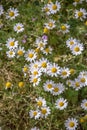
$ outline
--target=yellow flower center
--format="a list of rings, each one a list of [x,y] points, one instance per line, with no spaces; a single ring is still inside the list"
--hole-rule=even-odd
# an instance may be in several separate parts
[[[82,123],[85,122],[84,118],[80,118],[80,122]]]
[[[45,62],[44,61],[41,65],[41,67],[46,68],[47,67],[47,63]]]
[[[53,91],[56,92],[60,91],[59,90],[58,86],[57,88],[56,86]]]
[[[18,50],[17,54],[21,56],[23,55],[23,51],[22,50]]]
[[[52,73],[56,73],[57,71],[57,70],[54,66],[51,70]]]
[[[20,30],[22,28],[19,26],[17,26],[17,29]]]
[[[10,42],[10,46],[14,46],[14,42],[12,42],[14,41]]]
[[[59,104],[60,107],[64,106],[64,104],[65,103],[61,102]]]
[[[9,16],[12,17],[14,16],[14,12],[10,11],[12,12],[9,12]]]
[[[42,114],[46,114],[47,112],[47,111],[44,107],[41,111]]]
[[[12,85],[11,82],[7,82],[6,84],[6,88],[11,88]]]
[[[62,73],[63,76],[66,76],[67,74],[66,70],[65,72],[64,70]]]
[[[27,72],[28,70],[27,66],[26,68],[25,66],[23,69],[24,72]]]
[[[45,10],[45,12],[48,12],[49,10],[50,9],[46,7]]]
[[[13,55],[13,51],[10,51],[9,54],[12,55]]]
[[[36,64],[33,66],[36,68],[39,66]]]
[[[27,55],[29,56],[27,57],[31,58],[35,55],[31,53]]]
[[[75,70],[74,69],[70,69],[70,73],[73,74],[75,73]]]
[[[40,48],[44,46],[42,42],[39,44]]]
[[[48,28],[44,28],[44,31],[43,32],[47,34],[48,32],[49,34],[49,29]]]
[[[24,87],[24,82],[19,82],[18,86],[21,88]]]
[[[54,4],[52,7],[53,10],[56,10],[57,9],[57,5]]]
[[[78,17],[82,17],[83,16],[83,12],[78,12]]]
[[[76,87],[79,87],[81,85],[79,84],[81,83],[77,82],[75,83]]]
[[[47,86],[50,90],[52,88],[52,84],[48,84]]]
[[[70,122],[69,125],[70,127],[74,127],[75,125],[75,123],[74,122]]]
[[[35,83],[39,80],[36,78],[35,78],[33,79],[33,83]]]
[[[87,107],[87,101],[85,104],[85,107]]]
[[[38,73],[38,71],[35,71],[34,70],[33,75],[37,75]]]
[[[36,110],[35,112],[34,110],[33,115],[36,116],[37,114]]]
[[[45,50],[48,54],[50,50],[51,49],[47,48]]]
[[[72,41],[70,41],[70,45],[73,45],[75,43]]]
[[[80,50],[80,48],[79,47],[75,47],[74,50],[74,51],[79,52]]]
[[[41,107],[42,105],[42,101],[39,101],[38,100],[37,105]]]
[[[66,30],[66,26],[64,24],[62,27],[61,25],[61,28],[64,32]]]
[[[83,78],[82,77],[80,81],[83,83],[86,81],[84,77]]]
[[[49,27],[53,27],[53,23],[51,21],[49,24]]]

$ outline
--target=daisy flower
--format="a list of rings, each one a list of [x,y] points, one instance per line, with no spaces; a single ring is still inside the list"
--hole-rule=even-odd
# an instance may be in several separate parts
[[[81,3],[85,0],[74,0],[73,5],[76,6],[78,4],[83,4]]]
[[[15,41],[15,38],[10,38],[12,37],[8,38],[8,41],[7,39],[6,44],[7,48],[12,49],[14,49],[18,47],[18,41]]]
[[[32,82],[34,87],[38,85],[41,80],[41,79],[42,78],[38,77],[31,76],[29,80],[30,80],[31,84]]]
[[[29,71],[29,66],[27,64],[23,66],[25,67],[22,68],[22,70],[24,74],[25,77],[28,73]]]
[[[78,78],[75,78],[75,79],[72,84],[73,88],[77,91],[82,88],[80,81]]]
[[[78,78],[80,81],[80,85],[83,86],[87,86],[87,76],[79,75]]]
[[[65,122],[65,126],[67,130],[76,130],[76,129],[78,125],[78,120],[74,118],[68,118]]]
[[[32,68],[34,69],[30,69],[31,75],[30,76],[36,77],[40,77],[42,75],[41,70],[37,68]]]
[[[39,107],[46,106],[46,100],[44,98],[40,97],[38,98],[36,98],[37,106]]]
[[[79,75],[84,76],[86,76],[87,78],[87,71],[81,71]]]
[[[23,56],[25,52],[24,47],[19,46],[16,51],[18,57]]]
[[[14,31],[18,33],[21,32],[25,31],[24,30],[24,25],[21,23],[17,23],[14,27]]]
[[[65,88],[63,84],[61,83],[56,83],[58,84],[54,84],[52,92],[53,95],[59,95],[64,92]]]
[[[84,49],[83,44],[79,43],[78,43],[74,45],[70,48],[70,49],[73,55],[77,55],[76,56],[81,54]]]
[[[62,24],[61,27],[61,31],[65,34],[69,32],[70,25],[66,24]]]
[[[87,110],[87,99],[86,99],[82,100],[82,101],[81,105],[82,109]]]
[[[12,50],[7,51],[6,54],[8,58],[14,58],[15,56],[15,51],[11,49]]]
[[[70,25],[66,24],[64,24],[61,26],[61,30],[64,34],[69,32]]]
[[[35,46],[41,50],[43,50],[45,47],[47,43],[47,41],[40,39],[42,38],[37,38],[35,44]]]
[[[40,111],[38,110],[30,110],[29,114],[30,116],[30,118],[38,119],[40,116]]]
[[[87,18],[86,15],[87,17],[87,13],[85,9],[81,8],[79,9],[81,10],[75,10],[75,17],[76,19],[80,19],[82,21]]]
[[[62,67],[64,68],[61,68],[60,76],[64,79],[70,76],[70,72],[69,68],[68,68]]]
[[[66,42],[67,47],[71,48],[73,45],[77,43],[77,40],[76,39],[71,37],[72,38],[69,38]]]
[[[66,83],[69,87],[71,87],[73,83],[73,81],[71,80],[67,80]]]
[[[61,7],[60,2],[56,1],[55,4],[51,2],[50,1],[49,7],[51,14],[54,14],[58,12],[59,11]]]
[[[45,116],[45,118],[49,115],[51,110],[50,109],[50,108],[46,106],[42,106],[44,107],[41,107],[41,117],[44,118]]]
[[[47,59],[43,58],[39,60],[40,67],[41,71],[46,73],[47,71],[47,70],[49,63]]]
[[[18,10],[15,8],[9,8],[6,14],[6,18],[9,19],[13,20],[14,19],[19,15]]]
[[[40,69],[40,65],[39,61],[35,61],[32,63],[30,63],[29,68],[31,70],[36,69]]]
[[[49,46],[50,47],[48,47],[43,50],[42,49],[43,54],[44,54],[46,55],[51,54],[53,49]]]
[[[48,92],[52,92],[54,84],[55,83],[51,80],[47,80],[43,85],[44,90]]]
[[[51,19],[50,18],[49,22],[44,24],[45,26],[45,28],[50,29],[51,29],[55,28],[56,24],[55,26],[55,21]]]
[[[31,130],[40,130],[40,129],[36,127],[32,127],[34,128],[31,128]]]
[[[50,15],[51,14],[49,6],[51,4],[47,4],[42,8],[42,12],[43,11],[48,15]]]
[[[37,57],[37,56],[36,52],[32,49],[30,50],[29,48],[28,50],[25,54],[25,57],[26,61],[30,61],[30,62],[34,61]]]
[[[2,5],[0,5],[0,17],[4,12],[4,10]]]
[[[6,82],[5,87],[7,89],[13,88],[11,87],[13,86],[11,82],[7,81],[9,82]]]
[[[56,78],[60,73],[60,68],[57,64],[53,63],[54,64],[49,64],[47,74],[51,76],[51,77],[55,76]]]
[[[56,100],[55,107],[60,110],[62,110],[66,108],[68,104],[67,100],[63,98],[60,98]]]

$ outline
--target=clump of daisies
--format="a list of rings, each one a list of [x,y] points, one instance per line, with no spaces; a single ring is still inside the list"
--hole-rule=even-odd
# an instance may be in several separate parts
[[[81,71],[78,76],[78,77],[73,80],[67,80],[66,84],[71,87],[74,88],[75,91],[77,91],[81,89],[82,88],[87,86],[87,71]]]
[[[38,119],[39,118],[47,118],[47,117],[50,113],[51,112],[50,108],[46,105],[46,100],[44,98],[40,97],[38,98],[36,98],[36,110],[30,110],[29,114],[30,116],[30,118]]]
[[[66,42],[67,47],[69,47],[71,51],[72,54],[78,56],[76,55],[80,55],[84,49],[83,43],[80,43],[80,41],[76,39],[71,37],[72,38],[69,38]]]
[[[61,7],[60,2],[56,1],[54,2],[56,3],[50,2],[43,7],[45,8],[41,9],[48,15],[55,14],[60,11]]]

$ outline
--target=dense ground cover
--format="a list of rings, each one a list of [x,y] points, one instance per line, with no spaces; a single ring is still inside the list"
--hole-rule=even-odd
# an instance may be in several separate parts
[[[87,6],[87,1],[85,0],[47,0],[1,0],[0,3],[0,124],[2,127],[2,129],[11,130],[61,130],[87,130],[87,31],[87,14],[86,10]]]

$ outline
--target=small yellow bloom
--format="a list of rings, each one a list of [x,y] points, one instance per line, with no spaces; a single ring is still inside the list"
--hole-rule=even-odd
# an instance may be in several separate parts
[[[18,85],[21,89],[22,88],[24,87],[24,82],[19,82]]]
[[[84,118],[80,118],[80,123],[84,123],[85,122]]]
[[[70,74],[74,75],[73,74],[75,73],[75,69],[70,69]]]
[[[11,82],[7,82],[5,86],[6,86],[6,90],[7,89],[12,87],[12,83]]]
[[[43,32],[47,34],[49,33],[49,29],[48,28],[44,28],[44,31]]]

